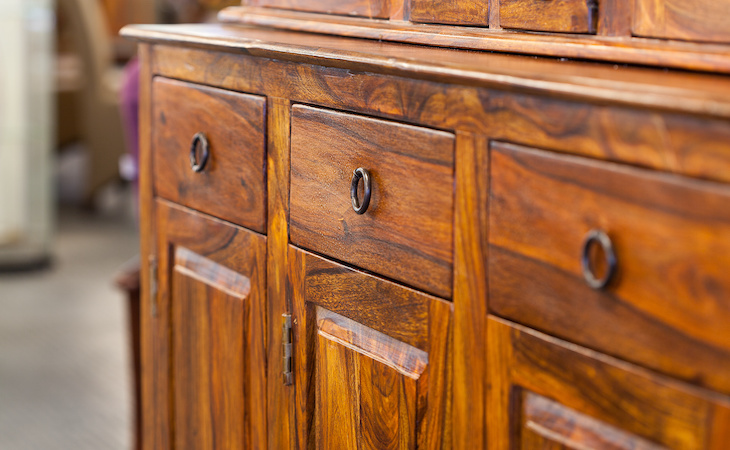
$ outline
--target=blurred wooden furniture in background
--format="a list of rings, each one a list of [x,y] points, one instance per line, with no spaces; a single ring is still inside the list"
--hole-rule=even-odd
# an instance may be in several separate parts
[[[630,448],[725,449],[730,434],[730,258],[730,53],[721,26],[706,17],[725,12],[728,2],[694,1],[693,14],[673,19],[678,3],[579,2],[394,0],[388,1],[257,0],[256,5],[230,8],[220,15],[228,25],[130,26],[123,33],[142,42],[141,155],[143,433],[145,448]]]

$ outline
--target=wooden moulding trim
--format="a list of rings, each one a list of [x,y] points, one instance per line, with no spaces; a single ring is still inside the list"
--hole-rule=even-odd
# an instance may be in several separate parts
[[[730,118],[730,97],[719,91],[712,97],[708,92],[679,86],[650,86],[646,84],[581,76],[573,72],[540,78],[541,74],[491,66],[486,69],[438,62],[439,52],[452,51],[443,49],[425,49],[434,52],[433,57],[409,58],[405,51],[403,56],[386,55],[373,50],[357,52],[322,46],[313,46],[276,42],[279,37],[275,31],[258,28],[245,29],[230,25],[203,25],[147,25],[126,26],[122,31],[123,36],[139,41],[231,52],[264,58],[389,75],[404,76],[410,78],[498,89],[606,104],[639,107],[725,118]]]
[[[726,45],[631,37],[558,34],[512,31],[500,29],[423,24],[400,21],[379,20],[253,7],[229,7],[220,12],[218,18],[223,22],[263,26],[294,31],[300,31],[442,47],[515,53],[666,67],[692,70],[730,73],[730,48]],[[492,14],[496,22],[499,14]]]

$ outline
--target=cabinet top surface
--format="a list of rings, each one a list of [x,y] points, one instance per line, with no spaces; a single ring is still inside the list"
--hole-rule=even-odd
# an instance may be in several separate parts
[[[725,76],[599,63],[421,46],[269,29],[240,25],[214,24],[188,25],[137,25],[125,27],[122,31],[123,36],[145,42],[210,49],[254,56],[363,71],[396,75],[428,80],[523,91],[616,104],[625,104],[730,118],[730,78]]]

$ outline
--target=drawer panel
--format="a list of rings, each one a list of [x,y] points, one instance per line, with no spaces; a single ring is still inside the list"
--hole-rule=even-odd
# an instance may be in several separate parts
[[[153,83],[153,126],[155,189],[159,196],[263,233],[266,219],[265,173],[265,98],[232,92],[157,77]],[[198,133],[204,133],[209,145],[209,158],[200,172],[193,171],[190,155],[193,138]],[[198,144],[198,162],[202,161],[202,144]]]
[[[269,7],[302,11],[373,18],[386,19],[390,18],[391,0],[254,0],[254,5]]]
[[[489,305],[493,312],[572,341],[726,392],[730,392],[730,278],[730,192],[724,186],[584,158],[553,154],[507,144],[493,143],[491,155]],[[590,230],[600,230],[610,239],[616,259],[616,271],[604,289],[590,288],[583,275],[583,244]],[[589,265],[597,279],[607,272],[597,264],[608,259],[601,250]]]
[[[506,28],[541,31],[572,33],[596,33],[597,2],[593,0],[500,0],[500,26]]]
[[[660,38],[724,43],[730,42],[730,26],[728,26],[728,17],[730,17],[730,3],[726,0],[715,1],[711,0],[695,0],[691,1],[675,0],[636,0],[634,7],[633,25],[632,30],[634,35],[638,36]]]
[[[451,297],[453,233],[454,136],[449,133],[364,117],[297,105],[293,107],[291,135],[291,164],[290,237],[293,244],[335,258],[444,297]],[[363,168],[369,172],[372,184],[371,200],[366,212],[360,215],[353,210],[350,192],[354,169]]]
[[[719,449],[727,447],[727,431],[730,426],[730,411],[727,398],[673,380],[644,369],[505,321],[490,318],[488,325],[488,362],[490,386],[488,393],[488,410],[498,412],[490,416],[488,429],[490,448],[553,449]]]

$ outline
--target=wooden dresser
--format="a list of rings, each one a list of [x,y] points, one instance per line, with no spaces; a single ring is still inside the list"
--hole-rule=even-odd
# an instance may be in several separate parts
[[[258,0],[256,5],[231,8],[221,13],[222,25],[130,26],[123,33],[141,41],[141,148],[143,407],[145,449],[330,448],[725,449],[730,447],[730,81],[730,2],[662,0],[339,0]]]

